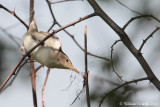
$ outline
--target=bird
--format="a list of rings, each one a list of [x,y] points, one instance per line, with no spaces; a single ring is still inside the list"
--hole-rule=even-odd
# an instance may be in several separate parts
[[[71,61],[67,55],[62,51],[62,44],[60,40],[56,35],[53,35],[45,41],[31,52],[30,55],[33,59],[49,68],[67,69],[69,69],[75,71],[77,73],[79,73],[77,69],[73,66]],[[23,37],[23,48],[26,52],[33,48],[33,47],[47,36],[51,33],[45,32],[41,32],[43,31],[38,32],[38,29],[36,24],[35,15],[33,14],[29,27],[28,31],[27,32]]]

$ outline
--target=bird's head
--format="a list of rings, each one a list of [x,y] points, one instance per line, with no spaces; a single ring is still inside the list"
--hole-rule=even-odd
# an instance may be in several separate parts
[[[79,73],[77,69],[72,65],[72,63],[69,58],[65,53],[61,52],[60,52],[58,56],[59,56],[59,62],[62,66],[64,69],[70,69],[76,72],[77,73]]]

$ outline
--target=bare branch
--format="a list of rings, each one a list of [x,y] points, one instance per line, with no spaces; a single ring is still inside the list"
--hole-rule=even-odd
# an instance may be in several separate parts
[[[43,67],[45,66],[41,64],[41,65],[36,68],[35,71],[36,72],[42,67]]]
[[[34,107],[37,107],[37,101],[36,88],[36,74],[34,68],[34,63],[33,59],[30,59],[30,65],[31,71],[30,69],[31,75],[32,88],[33,100]]]
[[[133,10],[118,0],[116,0],[117,2],[129,10],[137,14],[142,15],[140,12],[137,12]]]
[[[26,59],[28,60],[24,60],[26,61],[22,63],[19,67],[16,73],[15,73],[13,78],[12,79],[5,88],[1,91],[0,92],[1,93],[6,90],[9,86],[11,86],[13,82],[16,78],[19,73],[19,72],[24,65],[26,64],[29,59]]]
[[[52,26],[49,28],[48,33],[50,31],[55,24],[57,24],[57,21],[55,17],[51,7],[50,2],[49,0],[46,0],[47,3],[51,14],[54,22]]]
[[[116,75],[123,81],[122,76],[121,76],[116,72],[113,61],[113,47],[120,41],[122,40],[118,40],[116,41],[115,41],[113,45],[111,47],[111,63],[113,71],[113,73],[114,71]]]
[[[8,77],[7,77],[3,83],[0,88],[0,94],[6,84],[9,80],[15,73],[17,69],[21,64],[26,57],[25,54],[20,60],[13,70],[11,72]],[[27,55],[27,54],[26,53],[26,55]],[[29,54],[28,53],[28,55],[29,55]]]
[[[130,81],[129,81],[115,88],[103,96],[101,100],[100,99],[99,107],[101,106],[103,102],[107,97],[108,95],[114,92],[122,87],[127,85],[131,83],[136,83],[137,85],[137,82],[145,80],[149,80],[149,78],[147,77],[138,79]]]
[[[82,0],[63,0],[54,2],[49,1],[50,4],[54,4],[66,2],[71,1],[84,1]]]
[[[101,8],[97,3],[95,0],[88,0],[88,1],[93,8],[96,14],[104,20],[118,35],[121,39],[123,43],[128,49],[135,57],[138,61],[144,70],[148,77],[150,81],[154,84],[156,88],[160,91],[160,82],[153,72],[152,70],[144,58],[142,54],[139,54],[138,50],[135,47],[131,41],[129,37],[124,31],[124,29],[123,29],[116,24]]]
[[[133,21],[136,19],[145,18],[149,17],[154,19],[160,23],[160,20],[154,16],[152,15],[139,15],[141,16],[137,16],[132,18],[124,25],[123,30],[125,30],[128,25]]]
[[[30,16],[29,20],[30,24],[33,18],[33,13],[34,15],[33,11],[34,13],[34,0],[30,0],[30,9],[29,16]]]
[[[145,40],[144,39],[138,51],[140,52],[138,53],[140,53],[144,45],[147,41],[148,39],[149,41],[149,38],[153,37],[153,34],[157,32],[160,28],[160,27],[157,27]]]
[[[89,89],[88,76],[88,64],[87,51],[87,27],[86,24],[84,29],[85,43],[85,72],[84,79],[84,83],[86,87],[86,93],[87,103],[88,107],[90,107],[90,98]]]
[[[74,104],[76,100],[77,100],[84,90],[85,87],[83,87],[83,88],[78,94],[74,100],[70,105],[70,106]]]
[[[15,12],[16,11],[12,11],[8,9],[1,4],[0,3],[0,8],[2,8],[17,18],[28,30],[29,26],[18,16],[17,15]]]
[[[50,68],[48,68],[45,81],[42,89],[42,107],[45,107],[44,100],[44,94],[45,88],[48,78],[50,72]]]
[[[66,89],[61,90],[64,91],[69,89],[69,88],[72,84],[76,78],[76,75],[74,78]]]
[[[33,99],[33,103],[34,107],[37,107],[37,101],[36,88],[36,71],[34,69],[34,61],[31,57],[30,61],[30,65],[31,69],[30,67],[31,76],[32,88]],[[34,0],[30,0],[30,14],[29,12],[30,18],[29,17],[30,20],[29,25],[33,19],[34,15]]]

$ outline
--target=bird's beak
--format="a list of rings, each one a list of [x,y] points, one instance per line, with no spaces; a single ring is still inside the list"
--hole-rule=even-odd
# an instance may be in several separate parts
[[[78,70],[71,65],[70,64],[69,69],[70,69],[74,71],[79,74]]]

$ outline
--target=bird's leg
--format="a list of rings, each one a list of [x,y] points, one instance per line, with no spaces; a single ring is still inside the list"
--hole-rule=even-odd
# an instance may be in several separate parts
[[[45,80],[42,90],[42,107],[46,106],[44,104],[44,94],[45,88],[49,74],[50,70],[50,68],[48,68]]]
[[[35,71],[36,72],[42,67],[44,67],[44,65],[42,64],[36,68]]]

